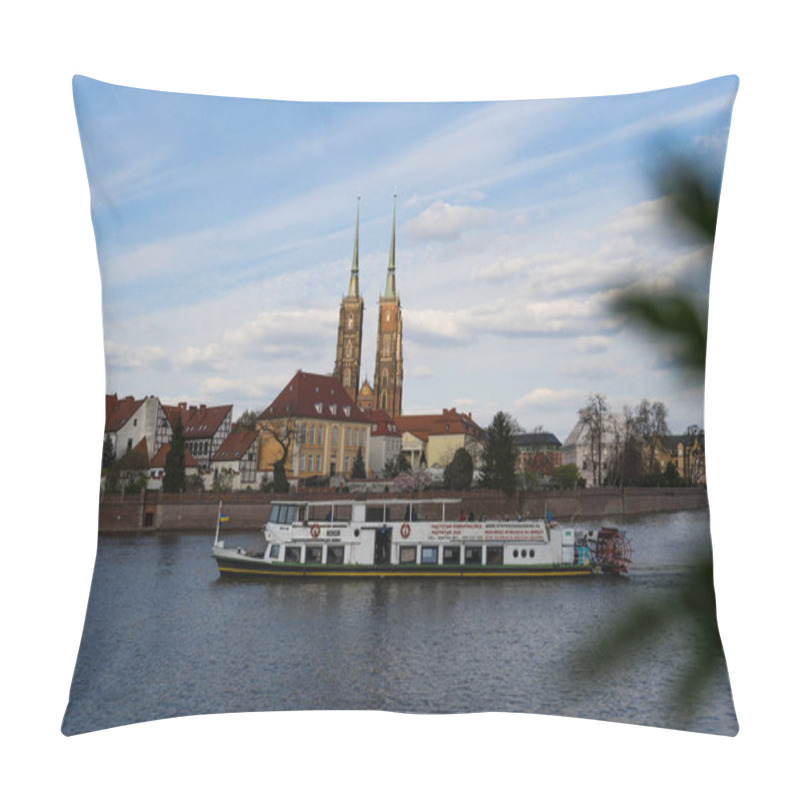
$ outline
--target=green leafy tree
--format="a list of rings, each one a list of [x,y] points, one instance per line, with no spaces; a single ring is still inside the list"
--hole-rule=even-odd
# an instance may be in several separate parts
[[[485,488],[501,489],[510,497],[514,492],[516,487],[515,468],[515,452],[511,420],[510,416],[504,412],[497,412],[486,432],[487,438],[483,454],[483,464],[480,476],[480,485]]]
[[[394,458],[389,460],[384,466],[382,473],[382,477],[385,479],[393,479],[402,473],[411,471],[411,466],[405,454],[401,452]]]
[[[170,442],[170,448],[166,456],[165,471],[163,481],[163,488],[165,492],[174,493],[185,491],[186,485],[185,458],[185,441],[182,420],[179,416],[173,428],[173,432]]]
[[[289,484],[285,468],[286,454],[285,454],[273,464],[273,490],[277,493],[287,493],[289,490]]]
[[[366,479],[366,470],[361,447],[359,446],[356,456],[354,460],[351,475],[353,479]]]
[[[250,410],[245,410],[233,424],[233,430],[239,430],[246,429],[255,431],[258,418],[258,413]]]
[[[111,467],[115,460],[115,456],[113,443],[110,434],[106,433],[103,444],[101,469],[105,470]]]
[[[556,488],[563,489],[573,489],[585,486],[586,480],[580,476],[580,472],[576,464],[564,464],[554,468],[553,473],[553,483]]]
[[[473,478],[474,464],[472,457],[464,447],[457,449],[451,462],[445,467],[444,474],[444,484],[445,488],[459,491],[463,491],[469,489],[472,483]]]

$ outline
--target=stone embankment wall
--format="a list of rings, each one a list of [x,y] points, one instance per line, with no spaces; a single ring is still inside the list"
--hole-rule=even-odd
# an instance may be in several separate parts
[[[146,491],[135,495],[104,495],[100,497],[99,516],[99,533],[145,533],[187,531],[214,531],[219,500],[230,519],[223,527],[228,531],[258,531],[268,518],[271,502],[282,499],[347,500],[356,495],[320,492],[279,496],[261,493],[238,493],[219,496],[209,493],[184,493],[177,495]],[[555,520],[590,518],[596,520],[633,514],[702,509],[708,506],[706,489],[702,488],[671,489],[663,488],[601,488],[566,491],[536,491],[520,492],[509,498],[502,492],[490,490],[474,490],[466,493],[432,492],[421,495],[419,499],[445,497],[461,498],[462,504],[448,507],[448,517],[456,518],[461,510],[492,518],[515,517],[520,514],[524,517],[541,518],[549,511]]]

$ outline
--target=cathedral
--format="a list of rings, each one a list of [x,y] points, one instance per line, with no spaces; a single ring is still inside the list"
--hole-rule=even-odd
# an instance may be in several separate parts
[[[357,212],[353,256],[348,291],[341,301],[335,365],[333,373],[356,403],[363,410],[377,409],[385,411],[392,419],[402,415],[402,392],[403,370],[402,341],[402,316],[395,275],[396,199],[395,194],[388,267],[385,288],[379,299],[378,327],[374,378],[371,387],[366,377],[359,389],[364,309],[364,302],[359,293],[359,206]]]

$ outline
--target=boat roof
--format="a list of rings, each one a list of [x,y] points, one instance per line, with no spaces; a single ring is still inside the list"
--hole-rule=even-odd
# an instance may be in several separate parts
[[[459,498],[428,498],[376,499],[360,499],[352,498],[347,500],[338,500],[334,499],[328,500],[303,501],[299,500],[274,500],[274,504],[302,506],[328,506],[335,505],[339,506],[359,504],[378,506],[395,505],[407,505],[412,504],[416,505],[427,504],[459,504],[463,501]]]

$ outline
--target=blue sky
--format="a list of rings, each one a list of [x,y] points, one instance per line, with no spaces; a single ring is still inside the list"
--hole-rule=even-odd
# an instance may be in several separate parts
[[[673,432],[703,421],[702,387],[686,381],[665,349],[610,315],[608,301],[623,286],[684,287],[706,302],[710,251],[673,224],[651,177],[674,151],[693,159],[716,181],[720,181],[736,78],[726,78],[676,89],[608,98],[439,104],[311,103],[216,98],[127,89],[77,77],[73,87],[92,194],[92,211],[102,275],[107,390],[121,394],[156,394],[165,402],[234,403],[236,413],[265,408],[297,369],[328,373],[333,367],[339,302],[348,285],[357,200],[360,195],[360,281],[366,307],[361,375],[373,379],[377,301],[385,281],[394,192],[397,196],[397,284],[404,312],[404,413],[425,413],[456,406],[486,425],[498,409],[512,413],[526,429],[539,425],[565,439],[589,393],[603,392],[614,411],[645,398],[665,401]]]

